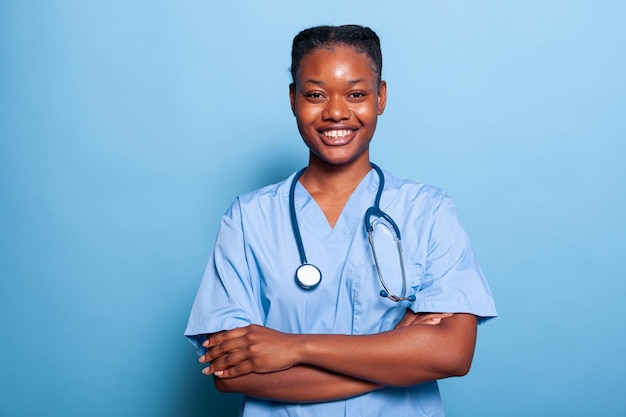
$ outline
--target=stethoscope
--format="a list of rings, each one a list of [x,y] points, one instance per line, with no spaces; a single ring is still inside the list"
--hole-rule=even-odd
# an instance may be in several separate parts
[[[377,172],[379,179],[379,183],[374,205],[367,209],[364,218],[365,229],[368,235],[368,239],[374,259],[378,277],[384,289],[380,291],[380,295],[396,302],[402,301],[406,300],[412,302],[416,300],[415,295],[406,296],[406,277],[402,253],[400,230],[392,218],[380,209],[380,201],[384,187],[384,175],[381,169],[376,165],[371,163],[372,168]],[[402,291],[400,296],[393,293],[388,287],[383,278],[376,253],[373,236],[374,225],[370,220],[373,217],[379,217],[384,219],[390,226],[395,236],[402,276]],[[306,169],[304,168],[295,174],[290,187],[289,198],[289,210],[292,227],[300,258],[301,264],[296,270],[295,277],[297,284],[302,288],[306,290],[311,290],[318,286],[322,279],[321,271],[315,265],[308,263],[305,252],[298,224],[295,206],[295,188],[299,179]]]

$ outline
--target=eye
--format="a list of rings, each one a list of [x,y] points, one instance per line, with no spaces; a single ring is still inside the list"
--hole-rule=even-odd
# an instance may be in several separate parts
[[[311,92],[308,92],[304,94],[305,98],[312,101],[319,101],[323,99],[324,97],[322,94],[322,93],[315,91]]]
[[[359,101],[365,98],[367,94],[365,92],[361,91],[354,91],[349,93],[348,98],[355,101]]]

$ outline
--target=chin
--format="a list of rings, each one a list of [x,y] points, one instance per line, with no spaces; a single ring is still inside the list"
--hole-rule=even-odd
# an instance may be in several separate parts
[[[357,156],[351,155],[335,155],[331,156],[327,155],[322,156],[314,154],[314,157],[323,163],[327,165],[335,166],[348,165],[356,162],[362,159],[366,159],[369,163],[369,155],[363,154]]]

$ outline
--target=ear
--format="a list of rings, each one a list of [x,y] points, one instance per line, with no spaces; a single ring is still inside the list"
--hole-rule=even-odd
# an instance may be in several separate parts
[[[290,103],[292,111],[293,112],[295,116],[295,103],[296,91],[295,83],[291,83],[289,86],[289,91]]]
[[[387,92],[386,85],[386,81],[382,80],[381,81],[378,90],[378,102],[377,107],[378,111],[378,115],[382,115],[384,111],[386,106]]]

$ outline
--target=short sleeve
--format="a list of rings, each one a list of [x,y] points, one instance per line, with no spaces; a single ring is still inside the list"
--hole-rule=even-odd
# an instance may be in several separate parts
[[[201,345],[207,334],[263,322],[255,285],[251,280],[245,250],[244,238],[242,228],[240,205],[237,199],[223,217],[214,249],[210,257],[194,302],[186,329],[184,334],[197,349],[198,354],[205,353]]]
[[[429,233],[424,276],[420,290],[416,294],[417,298],[412,307],[415,312],[435,312],[468,313],[478,316],[480,323],[497,315],[492,295],[482,271],[473,251],[466,233],[459,221],[454,202],[441,190],[435,198],[432,210],[432,226]]]

